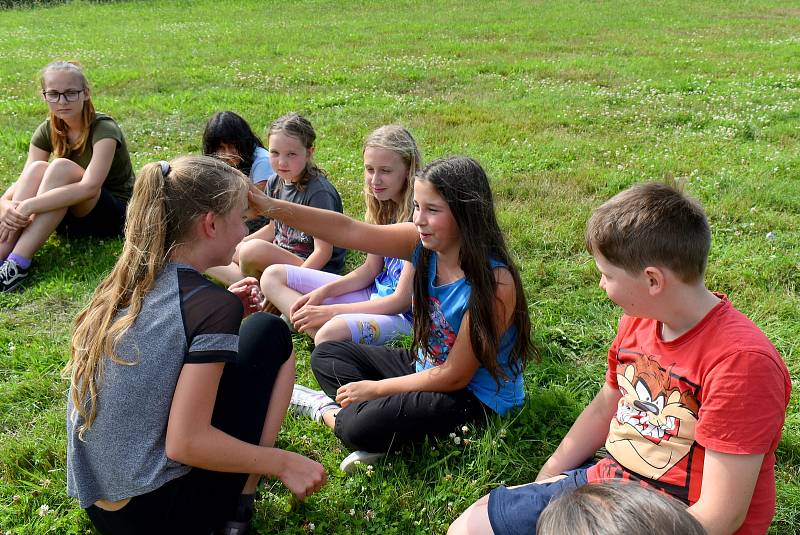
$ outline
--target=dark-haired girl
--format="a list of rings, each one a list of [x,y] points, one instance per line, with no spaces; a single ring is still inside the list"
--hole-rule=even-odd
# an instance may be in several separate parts
[[[125,139],[118,125],[111,117],[95,111],[88,82],[80,66],[75,62],[57,61],[47,65],[42,71],[41,82],[42,95],[49,108],[49,116],[35,131],[30,143],[26,164],[19,178],[0,198],[0,292],[12,290],[27,278],[33,256],[53,231],[72,236],[116,237],[122,234],[127,203],[133,189],[134,175]]]
[[[320,393],[296,384],[292,397],[293,409],[329,426],[348,447],[356,451],[345,459],[340,468],[349,472],[358,461],[367,462],[404,443],[420,441],[424,436],[452,432],[456,426],[483,420],[488,412],[503,414],[524,402],[522,371],[528,359],[530,324],[519,274],[510,257],[497,221],[487,176],[477,162],[467,157],[450,157],[430,163],[415,180],[413,223],[372,226],[332,212],[298,207],[267,198],[251,189],[251,202],[265,214],[340,245],[382,255],[412,260],[415,267],[413,309],[414,338],[413,350],[360,345],[350,342],[326,342],[316,347],[311,358],[312,371],[323,389]]]
[[[252,182],[263,191],[267,180],[273,173],[268,152],[260,139],[253,131],[248,123],[239,115],[231,111],[216,112],[207,122],[203,135],[203,154],[222,159],[249,177]]]

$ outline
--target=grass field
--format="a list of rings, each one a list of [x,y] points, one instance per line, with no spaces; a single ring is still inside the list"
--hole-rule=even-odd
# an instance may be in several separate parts
[[[276,117],[294,109],[307,115],[318,130],[317,158],[342,194],[347,212],[360,217],[361,141],[372,128],[395,121],[406,125],[418,138],[426,161],[454,152],[478,157],[491,176],[501,220],[521,269],[542,361],[526,370],[528,401],[521,413],[451,439],[432,441],[346,478],[337,465],[346,452],[330,433],[309,421],[288,417],[278,445],[320,459],[331,473],[328,487],[302,504],[295,504],[280,483],[266,482],[254,522],[262,533],[442,533],[463,508],[501,482],[512,484],[530,481],[578,413],[602,383],[607,348],[620,313],[597,286],[598,274],[582,246],[583,226],[593,207],[635,181],[677,176],[706,205],[714,236],[707,279],[710,288],[724,292],[771,337],[795,377],[800,377],[800,37],[800,3],[788,1],[708,2],[449,2],[202,2],[71,3],[54,7],[0,11],[0,184],[8,187],[23,167],[32,130],[45,118],[46,106],[38,95],[37,70],[55,58],[74,58],[86,65],[97,109],[115,117],[125,132],[136,168],[150,161],[199,152],[204,121],[216,110],[235,109],[261,132]],[[34,273],[21,292],[0,296],[0,529],[16,534],[87,533],[89,522],[65,492],[65,383],[58,374],[66,361],[71,320],[119,253],[120,241],[63,241],[53,237],[35,258]],[[777,460],[778,505],[773,533],[800,532],[800,384],[796,381]],[[297,336],[300,382],[313,383],[308,367],[309,341]]]

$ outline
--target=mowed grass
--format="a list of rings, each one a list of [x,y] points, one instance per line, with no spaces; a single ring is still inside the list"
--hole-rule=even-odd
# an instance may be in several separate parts
[[[74,58],[86,65],[97,109],[115,116],[126,134],[135,166],[199,150],[204,121],[215,111],[229,109],[242,114],[260,134],[274,118],[295,109],[310,118],[318,133],[317,158],[343,196],[347,213],[361,217],[361,141],[370,130],[385,123],[401,122],[415,134],[427,161],[448,154],[467,154],[481,161],[491,178],[500,219],[521,269],[542,361],[526,369],[528,404],[513,417],[492,420],[486,429],[453,430],[457,439],[435,440],[391,456],[349,478],[337,470],[345,451],[327,429],[289,415],[278,445],[323,461],[331,477],[325,490],[298,505],[278,481],[265,482],[254,523],[262,533],[441,533],[464,508],[496,485],[529,482],[582,408],[601,385],[607,351],[620,313],[597,287],[597,273],[581,242],[584,224],[594,206],[634,182],[673,176],[705,204],[715,234],[707,275],[709,287],[725,293],[771,337],[795,377],[800,377],[800,155],[800,3],[787,1],[719,2],[396,2],[197,2],[80,3],[0,12],[0,187],[12,184],[24,163],[30,136],[47,111],[38,94],[37,70],[53,59]],[[67,359],[71,321],[120,252],[120,241],[64,241],[52,238],[36,257],[33,274],[22,292],[0,296],[0,528],[16,534],[89,533],[89,522],[65,490],[65,383],[59,373]],[[800,385],[796,382],[777,459],[778,506],[772,532],[800,532]],[[297,335],[298,381],[314,385],[308,366],[309,340]]]

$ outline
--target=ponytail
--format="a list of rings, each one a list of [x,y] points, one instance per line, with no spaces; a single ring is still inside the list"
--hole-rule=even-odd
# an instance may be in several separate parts
[[[81,440],[96,418],[99,382],[103,374],[106,356],[119,365],[135,365],[136,361],[124,361],[115,352],[116,345],[138,316],[145,296],[152,288],[158,275],[177,246],[189,236],[193,224],[202,214],[210,212],[225,214],[247,197],[248,180],[244,175],[222,162],[209,157],[183,157],[170,162],[151,163],[144,166],[135,182],[134,191],[126,213],[125,240],[122,252],[111,272],[97,288],[89,303],[77,316],[70,347],[71,357],[63,372],[71,381],[71,399],[75,411],[70,418],[80,416],[83,421],[78,427],[78,435]],[[118,317],[118,312],[127,308],[126,312]]]

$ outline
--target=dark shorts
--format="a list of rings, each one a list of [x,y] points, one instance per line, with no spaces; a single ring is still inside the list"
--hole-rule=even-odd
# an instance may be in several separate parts
[[[127,203],[118,199],[105,188],[101,188],[100,196],[95,206],[89,213],[82,217],[76,217],[68,210],[55,231],[60,235],[75,238],[89,237],[106,238],[121,237],[123,233]]]
[[[567,477],[551,483],[539,484],[534,483],[511,489],[504,486],[496,488],[489,494],[488,515],[493,532],[497,535],[527,535],[535,533],[539,516],[551,500],[576,488],[587,484],[587,471],[591,465],[585,465],[575,470],[564,472]]]

